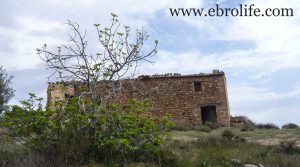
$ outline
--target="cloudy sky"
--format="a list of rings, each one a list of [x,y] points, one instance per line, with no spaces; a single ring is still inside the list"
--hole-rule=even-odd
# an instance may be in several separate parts
[[[46,42],[50,48],[56,48],[59,44],[66,43],[69,31],[64,23],[69,19],[80,24],[83,30],[87,30],[91,45],[97,45],[93,41],[97,34],[92,24],[99,23],[107,26],[110,21],[112,12],[118,14],[122,24],[131,26],[132,29],[144,27],[150,33],[149,47],[155,39],[159,40],[159,51],[154,65],[142,64],[139,70],[140,74],[171,73],[193,74],[203,72],[209,73],[214,69],[223,70],[226,74],[228,86],[231,111],[231,115],[245,115],[257,122],[265,123],[272,122],[281,125],[288,122],[294,122],[300,124],[300,79],[299,75],[300,69],[300,14],[300,5],[298,0],[241,0],[237,1],[225,0],[162,0],[158,1],[148,0],[129,0],[125,1],[109,0],[16,0],[12,1],[0,0],[0,64],[6,68],[8,73],[14,75],[13,86],[16,90],[16,96],[9,102],[13,105],[26,98],[29,91],[46,98],[47,78],[50,72],[45,70],[45,66],[36,53],[36,48],[40,47]],[[168,8],[193,8],[210,7],[217,3],[225,7],[236,7],[239,3],[246,4],[253,4],[257,7],[264,8],[285,7],[294,9],[294,17],[172,17]]]

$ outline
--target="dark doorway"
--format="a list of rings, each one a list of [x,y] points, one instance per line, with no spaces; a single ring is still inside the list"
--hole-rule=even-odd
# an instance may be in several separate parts
[[[216,107],[217,106],[203,106],[205,107],[201,107],[201,112],[202,122],[203,126],[206,122],[216,123],[217,122]]]

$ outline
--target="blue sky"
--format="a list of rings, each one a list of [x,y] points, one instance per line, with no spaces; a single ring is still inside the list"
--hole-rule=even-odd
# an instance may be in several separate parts
[[[13,86],[16,90],[16,96],[9,102],[13,105],[26,98],[29,91],[46,98],[47,78],[50,72],[45,70],[45,66],[36,53],[36,49],[46,43],[53,48],[67,41],[68,28],[64,24],[68,18],[80,24],[83,30],[87,30],[90,47],[94,48],[96,32],[93,26],[94,22],[106,25],[110,22],[110,12],[117,13],[122,23],[130,26],[134,29],[143,27],[150,33],[149,48],[155,39],[159,40],[159,53],[154,59],[156,63],[154,65],[142,64],[139,69],[140,74],[172,73],[193,74],[203,72],[209,73],[214,69],[219,69],[225,71],[227,77],[230,106],[232,115],[245,115],[257,122],[265,123],[272,122],[281,125],[288,122],[294,122],[300,124],[300,79],[299,75],[300,69],[300,15],[299,17],[300,6],[298,0],[242,0],[238,1],[224,0],[171,0],[167,1],[163,0],[158,1],[148,0],[141,1],[135,0],[122,1],[112,0],[46,0],[42,1],[34,0],[18,0],[12,1],[0,0],[0,64],[4,66],[10,74],[14,75]],[[249,17],[171,17],[169,7],[190,7],[197,8],[211,6],[216,3],[228,7],[235,7],[237,3],[252,4],[259,8],[278,7],[293,7],[295,17],[265,17],[261,18]]]

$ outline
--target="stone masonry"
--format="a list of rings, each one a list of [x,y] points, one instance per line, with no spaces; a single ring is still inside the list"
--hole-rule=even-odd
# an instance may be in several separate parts
[[[133,79],[121,80],[119,87],[122,87],[116,94],[114,91],[114,101],[122,103],[131,98],[143,99],[144,98],[150,98],[153,106],[152,109],[154,114],[161,115],[165,113],[171,113],[173,120],[176,124],[187,125],[201,125],[205,122],[213,122],[229,126],[230,124],[230,114],[225,74],[221,71],[215,70],[210,74],[183,75],[177,74],[156,75],[148,76],[143,76]],[[58,82],[56,83],[49,83],[48,92],[48,105],[53,106],[55,99],[61,99],[78,94],[78,82]],[[105,92],[111,88],[111,85],[116,85],[117,81],[100,81],[96,88],[101,92]],[[107,91],[106,95],[110,93]]]

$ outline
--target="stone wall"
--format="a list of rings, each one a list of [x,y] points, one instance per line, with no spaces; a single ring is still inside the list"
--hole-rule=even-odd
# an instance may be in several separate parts
[[[150,98],[153,105],[153,112],[158,115],[162,115],[165,113],[170,113],[177,124],[190,125],[202,125],[202,120],[201,107],[206,106],[216,106],[216,122],[222,124],[229,126],[230,124],[230,116],[225,75],[223,72],[216,71],[211,74],[185,75],[169,75],[163,76],[159,75],[149,76],[142,76],[138,78],[127,80],[117,81],[103,81],[99,82],[97,90],[100,92],[107,92],[104,94],[114,94],[113,101],[124,102],[128,99],[133,98],[143,99],[144,98]],[[50,83],[48,89],[48,105],[52,106],[55,98],[63,99],[67,96],[76,94],[76,88],[74,83],[69,82],[67,83]],[[118,87],[120,91],[108,92],[106,91],[111,89],[112,85],[116,85],[116,83],[121,83]],[[199,92],[195,92],[195,83],[200,83],[201,87]]]

